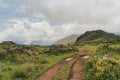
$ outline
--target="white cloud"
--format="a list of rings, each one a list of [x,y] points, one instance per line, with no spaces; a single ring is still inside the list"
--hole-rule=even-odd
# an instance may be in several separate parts
[[[110,24],[110,25],[112,24],[111,21],[115,20],[116,16],[119,17],[120,17],[120,9],[119,11],[120,7],[120,0],[33,0],[35,1],[31,0],[26,0],[28,4],[26,6],[26,12],[34,16],[42,18],[47,20],[53,23],[59,24],[75,22],[82,24],[92,24],[90,23],[95,24],[93,23],[97,24],[106,25]],[[120,18],[119,19],[120,21]]]
[[[11,20],[9,24],[12,24],[12,26],[4,29],[0,32],[1,37],[2,36],[0,40],[2,41],[3,40],[18,40],[26,42],[30,41],[29,42],[36,40],[46,40],[48,36],[49,37],[53,34],[53,30],[52,29],[46,21],[40,22],[32,22],[26,19],[14,19],[16,20]]]
[[[0,28],[1,29],[0,36],[1,36],[0,41],[7,40],[24,41],[22,42],[29,43],[33,41],[46,40],[44,41],[51,40],[55,40],[60,38],[64,36],[60,33],[62,32],[57,31],[60,29],[56,28],[58,26],[54,26],[48,25],[50,24],[46,21],[43,21],[39,22],[41,21],[37,22],[39,21],[35,22],[31,21],[25,18],[21,19],[13,19],[7,22],[10,22],[7,24],[12,26],[10,27],[2,28],[5,26],[1,27]],[[59,36],[60,35],[62,36]]]
[[[53,24],[63,26],[64,24],[68,25],[68,24],[72,25],[70,24],[76,23],[77,28],[81,29],[85,29],[83,30],[79,30],[80,32],[85,30],[100,29],[105,29],[106,31],[119,32],[120,32],[120,22],[119,24],[120,18],[120,0],[34,0],[36,1],[30,0],[26,0],[26,13],[31,14],[33,16],[41,18],[44,20],[46,20]],[[89,27],[84,27],[86,25]],[[74,31],[74,30],[71,30],[71,32]],[[66,34],[68,33],[70,32],[66,32]],[[65,26],[64,27],[68,27],[66,26]],[[75,29],[75,27],[73,28]],[[65,29],[67,28],[63,28]]]

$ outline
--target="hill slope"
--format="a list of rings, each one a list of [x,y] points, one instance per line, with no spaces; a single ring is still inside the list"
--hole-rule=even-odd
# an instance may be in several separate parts
[[[92,31],[88,31],[83,34],[77,38],[76,42],[74,43],[77,45],[81,44],[92,41],[102,41],[100,40],[105,41],[109,41],[107,42],[114,41],[118,41],[120,38],[119,36],[112,33],[108,33],[104,31],[100,30],[96,30]]]
[[[54,44],[64,44],[65,45],[70,44],[74,44],[79,35],[75,34],[73,35],[71,35],[67,37],[62,39],[55,42]]]

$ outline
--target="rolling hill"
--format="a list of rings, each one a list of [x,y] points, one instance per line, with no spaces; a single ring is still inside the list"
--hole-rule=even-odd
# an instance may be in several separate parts
[[[110,42],[113,41],[114,42],[120,40],[120,36],[116,35],[115,34],[106,32],[102,30],[96,30],[92,31],[88,31],[83,34],[77,38],[76,42],[75,43],[76,45],[83,44],[87,42],[93,41],[91,42],[95,41],[97,42],[100,41]]]
[[[66,45],[70,44],[74,44],[79,35],[75,34],[71,35],[67,37],[62,39],[55,42],[54,44],[62,44]]]

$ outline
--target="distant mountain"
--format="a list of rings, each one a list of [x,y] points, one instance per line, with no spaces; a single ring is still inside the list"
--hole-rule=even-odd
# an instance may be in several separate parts
[[[62,39],[55,42],[54,44],[64,44],[65,45],[70,44],[74,44],[76,40],[79,35],[75,34],[71,35]]]
[[[88,31],[83,34],[77,38],[76,42],[74,43],[77,45],[82,44],[88,42],[93,41],[97,40],[95,41],[99,40],[112,41],[112,40],[116,41],[120,39],[120,37],[112,33],[108,33],[102,30],[95,30],[93,31]]]

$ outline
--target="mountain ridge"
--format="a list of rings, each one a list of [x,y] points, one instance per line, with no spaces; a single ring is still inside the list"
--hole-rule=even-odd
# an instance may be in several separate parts
[[[102,30],[95,30],[91,31],[87,31],[83,34],[78,37],[75,43],[77,45],[82,44],[80,43],[84,43],[95,40],[99,40],[112,41],[112,40],[116,41],[120,39],[120,36],[116,35],[115,34],[106,32]]]

